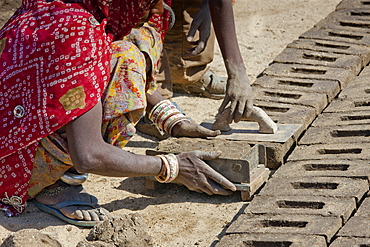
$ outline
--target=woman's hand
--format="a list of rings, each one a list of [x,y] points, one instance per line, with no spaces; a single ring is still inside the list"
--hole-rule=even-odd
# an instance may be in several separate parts
[[[222,133],[218,130],[215,131],[208,129],[196,124],[192,123],[189,121],[183,121],[178,123],[173,127],[172,131],[171,136],[176,137],[186,137],[199,138],[214,137]]]
[[[187,37],[188,42],[195,46],[195,47],[190,50],[191,54],[191,56],[195,56],[202,52],[205,48],[211,33],[211,23],[212,23],[208,2],[208,0],[203,0],[201,8],[198,12],[193,19]],[[199,31],[199,40],[197,41],[193,41],[195,35],[197,30]]]
[[[226,88],[226,92],[225,97],[219,109],[218,113],[221,114],[225,109],[229,103],[231,109],[229,118],[229,124],[233,121],[238,122],[243,119],[247,119],[251,115],[253,108],[253,98],[252,89],[246,72],[243,66],[236,66],[226,63],[228,70],[228,80]]]
[[[237,122],[244,118],[248,118],[251,114],[253,105],[252,98],[252,92],[249,80],[245,68],[243,59],[239,47],[236,34],[232,1],[228,0],[213,0],[209,2],[209,7],[212,18],[212,21],[216,35],[221,51],[228,75],[228,79],[225,97],[219,110],[221,114],[230,102],[231,111],[230,120]]]
[[[218,172],[217,172],[202,160],[210,160],[218,158],[221,152],[214,152],[195,151],[191,152],[181,153],[176,155],[179,162],[179,173],[178,177],[173,182],[184,185],[190,190],[195,191],[202,193],[203,192],[209,195],[217,194],[222,195],[228,195],[232,194],[232,191],[236,191],[236,186]]]

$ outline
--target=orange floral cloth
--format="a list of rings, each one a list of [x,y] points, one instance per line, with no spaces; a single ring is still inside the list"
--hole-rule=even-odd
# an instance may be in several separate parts
[[[128,34],[152,4],[153,0],[85,0],[81,1],[43,0],[23,0],[22,5],[0,31],[1,50],[0,57],[0,198],[0,210],[4,211],[6,215],[13,216],[22,213],[25,207],[33,163],[40,140],[54,132],[64,125],[91,109],[101,98],[109,79],[112,39],[117,40]]]
[[[146,104],[146,93],[150,93],[154,91],[156,86],[153,73],[157,70],[157,66],[162,46],[161,36],[153,28],[146,25],[140,28],[132,30],[130,34],[120,41],[113,42],[112,47],[113,54],[112,55],[111,66],[112,76],[102,98],[103,108],[102,136],[106,142],[121,148],[125,146],[136,131],[135,125],[145,113]],[[68,145],[64,131],[61,129],[42,139],[36,153],[28,193],[30,198],[36,196],[43,188],[54,183],[69,169],[73,166],[72,162],[68,153]],[[147,81],[146,61],[143,53],[147,53],[152,63],[151,74]]]

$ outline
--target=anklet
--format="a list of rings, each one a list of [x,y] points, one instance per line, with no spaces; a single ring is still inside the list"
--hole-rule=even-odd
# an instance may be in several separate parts
[[[68,188],[70,186],[61,186],[51,189],[44,189],[38,194],[41,195],[50,196],[54,196],[60,193]]]

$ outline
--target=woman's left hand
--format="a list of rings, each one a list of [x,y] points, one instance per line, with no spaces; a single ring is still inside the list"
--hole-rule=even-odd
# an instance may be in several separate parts
[[[218,130],[214,131],[203,127],[199,125],[192,123],[189,121],[182,121],[175,125],[172,130],[171,136],[176,137],[186,137],[199,138],[214,137],[221,134],[222,133]]]

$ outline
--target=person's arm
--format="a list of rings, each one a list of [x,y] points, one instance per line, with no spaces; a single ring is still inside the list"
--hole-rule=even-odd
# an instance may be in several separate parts
[[[213,24],[216,35],[222,54],[225,64],[228,76],[226,95],[219,109],[219,113],[223,112],[226,106],[231,102],[231,112],[230,119],[236,122],[240,121],[243,118],[247,118],[251,113],[253,105],[252,98],[252,92],[250,84],[242,57],[237,40],[235,25],[234,20],[233,8],[231,0],[203,0],[209,2],[209,5]]]
[[[81,173],[92,173],[105,176],[122,177],[156,176],[161,172],[162,166],[161,158],[154,156],[136,155],[107,143],[103,139],[101,134],[102,106],[100,101],[95,107],[66,125],[66,129],[69,151],[71,158],[76,170]],[[220,154],[195,151],[197,152],[181,153],[176,157],[179,161],[179,175],[175,181],[184,185],[191,190],[202,192],[209,194],[217,194],[226,195],[230,193],[230,190],[237,190],[231,182],[215,171],[212,168],[202,161],[202,159],[215,159]]]
[[[66,130],[69,152],[73,163],[77,171],[83,173],[92,173],[107,176],[122,177],[145,176],[155,176],[160,172],[162,163],[159,157],[137,155],[129,152],[124,151],[119,148],[107,143],[103,140],[101,132],[102,110],[102,106],[100,102],[89,111],[66,125]]]
[[[200,137],[198,138],[214,137],[222,133],[218,130],[214,131],[203,127],[197,124],[192,123],[189,121],[183,121],[178,123],[173,127],[172,132],[173,133],[167,133],[174,137]],[[151,94],[147,94],[146,93],[148,106],[147,107],[147,112],[150,112],[153,107],[164,99],[160,94],[158,91],[155,91]]]

